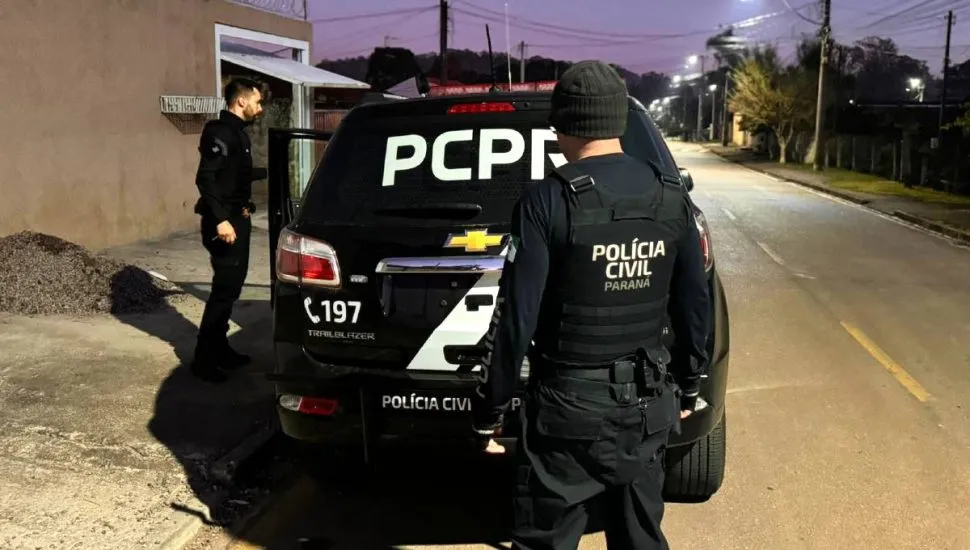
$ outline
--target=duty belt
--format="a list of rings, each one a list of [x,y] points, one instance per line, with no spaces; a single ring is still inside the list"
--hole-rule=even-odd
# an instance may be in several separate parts
[[[607,365],[586,367],[539,364],[533,367],[535,373],[539,379],[548,378],[564,377],[602,383],[619,384],[636,384],[639,395],[659,395],[667,388],[671,378],[666,368],[666,361],[657,354],[640,350],[633,358],[619,360]]]

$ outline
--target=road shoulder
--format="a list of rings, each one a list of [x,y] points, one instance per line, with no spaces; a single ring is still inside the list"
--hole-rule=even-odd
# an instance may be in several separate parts
[[[842,199],[917,226],[942,236],[966,243],[970,243],[970,205],[957,205],[925,202],[902,197],[875,194],[839,189],[827,184],[823,176],[783,165],[757,157],[749,150],[731,146],[726,147],[712,144],[702,144],[705,149],[724,159],[764,174]]]
[[[6,519],[0,531],[0,548],[59,547],[69,543],[94,548],[180,547],[211,519],[230,523],[263,496],[227,486],[226,480],[246,458],[259,452],[253,436],[273,429],[272,387],[260,375],[271,367],[269,287],[267,234],[257,229],[253,236],[250,277],[235,310],[229,338],[234,347],[253,356],[253,364],[234,374],[230,381],[217,387],[195,380],[183,366],[191,360],[195,336],[211,276],[208,258],[195,231],[103,251],[106,255],[160,275],[186,291],[154,313],[85,316],[81,317],[0,315],[0,430],[0,474],[4,479],[7,498],[0,496],[0,516]]]

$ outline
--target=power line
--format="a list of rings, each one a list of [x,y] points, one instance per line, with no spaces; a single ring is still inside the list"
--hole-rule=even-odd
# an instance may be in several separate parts
[[[429,6],[419,7],[385,11],[336,17],[332,18],[318,19],[310,20],[311,23],[320,24],[348,21],[360,19],[368,19],[391,16],[401,14],[412,14],[422,12],[428,10]],[[431,9],[436,9],[438,6],[430,6]]]
[[[417,15],[437,10],[437,7],[424,8],[421,12],[413,13],[409,13],[389,21],[366,27],[333,37],[327,36],[327,41],[339,41],[352,36],[359,36],[374,31],[383,30],[413,18]]]
[[[805,16],[800,13],[790,4],[788,0],[782,0],[785,5],[791,12],[791,13],[795,15],[801,19],[814,25],[821,25],[822,23],[813,20]]]
[[[623,38],[639,39],[650,36],[662,36],[654,33],[622,33],[610,31],[608,32],[553,24],[546,22],[533,20],[519,16],[515,16],[512,21],[548,29],[570,33],[580,36],[585,37],[589,36],[594,38],[606,35]],[[490,14],[494,17],[500,17],[504,19],[504,12],[497,11],[479,7],[465,0],[453,0],[456,4],[461,4],[482,13]]]
[[[669,35],[658,37],[653,37],[632,41],[610,43],[590,44],[586,42],[563,43],[553,44],[535,44],[529,43],[529,47],[542,48],[570,48],[574,47],[591,48],[614,47],[620,46],[639,45],[665,40],[708,35],[717,30],[713,29],[707,29],[696,31],[673,35]]]
[[[929,10],[939,10],[943,8],[942,12],[921,15],[907,20],[906,24],[911,24],[929,17],[936,17],[944,14],[953,7],[939,6],[931,6],[929,5],[942,1],[940,0],[924,0],[913,6],[879,18],[875,21],[863,26],[855,28],[858,30],[863,30],[872,29],[892,20],[908,15],[918,10],[925,8]],[[948,0],[941,0],[947,3]]]
[[[571,34],[566,31],[547,30],[554,26],[543,24],[521,23],[529,20],[517,17],[515,22],[510,22],[510,26],[554,36],[570,38],[581,42],[543,44],[528,44],[537,48],[582,47],[587,48],[597,48],[636,45],[664,40],[686,38],[706,35],[718,31],[718,27],[678,33],[627,35],[619,34],[608,31],[584,31],[600,36],[630,36],[630,39],[622,40],[594,38],[585,35]],[[768,21],[772,17],[787,13],[786,11],[780,11],[749,18],[726,25],[731,27],[745,24],[749,27],[761,25]],[[453,7],[452,10],[471,17],[491,22],[505,22],[496,16],[484,15]],[[811,2],[796,8],[802,9]],[[491,11],[481,9],[482,13]]]
[[[508,26],[520,29],[561,37],[588,41],[592,41],[602,44],[615,44],[617,45],[638,43],[636,40],[621,40],[595,39],[585,35],[572,34],[560,31],[550,30],[542,26],[510,21]],[[492,23],[500,23],[504,25],[504,18],[484,15],[459,8],[451,7],[452,11]]]

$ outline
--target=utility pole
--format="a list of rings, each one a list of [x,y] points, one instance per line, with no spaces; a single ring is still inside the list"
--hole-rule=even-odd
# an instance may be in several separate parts
[[[717,102],[717,88],[715,83],[715,88],[711,92],[712,99],[711,100],[711,124],[709,132],[709,141],[714,141],[715,137],[716,106]]]
[[[440,0],[440,4],[439,31],[440,35],[439,39],[440,57],[440,85],[446,85],[448,80],[447,61],[448,37],[449,10],[447,0]]]
[[[700,65],[700,76],[698,80],[699,84],[698,95],[698,106],[696,128],[696,138],[699,142],[702,138],[703,104],[705,78],[705,67],[706,55],[699,55]]]
[[[817,97],[815,129],[815,146],[813,164],[813,170],[818,171],[823,170],[825,145],[824,125],[825,105],[825,76],[828,60],[831,32],[831,0],[823,0],[823,17],[821,31],[821,48]]]
[[[525,70],[526,65],[525,60],[525,55],[526,45],[524,41],[521,41],[519,45],[520,57],[520,83],[524,83],[526,71]]]
[[[729,120],[728,112],[729,102],[729,89],[731,72],[731,68],[729,66],[728,69],[725,73],[723,96],[722,116],[721,139],[722,146],[727,146],[729,142],[729,125],[733,126],[733,120]]]
[[[951,33],[953,21],[953,11],[949,10],[947,17],[947,27],[943,68],[943,74],[941,91],[938,127],[937,147],[942,149],[943,134],[944,118],[946,106],[948,78],[950,59]]]

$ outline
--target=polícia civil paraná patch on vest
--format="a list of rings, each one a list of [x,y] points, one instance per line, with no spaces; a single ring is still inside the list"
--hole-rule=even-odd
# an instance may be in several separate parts
[[[663,240],[649,241],[642,241],[635,239],[628,243],[595,244],[592,248],[592,262],[604,264],[604,291],[618,291],[635,290],[649,287],[651,274],[650,267],[650,260],[665,256],[665,244]]]
[[[417,134],[390,136],[386,142],[382,181],[382,187],[395,186],[397,173],[419,168],[428,158],[430,149],[431,174],[439,181],[461,181],[486,180],[493,178],[493,167],[501,165],[511,165],[520,161],[526,153],[526,137],[521,131],[507,128],[488,128],[479,130],[465,129],[442,132],[429,144],[428,139]],[[543,180],[548,174],[546,163],[546,144],[557,140],[552,129],[536,128],[529,133],[530,147],[530,179]],[[448,144],[463,142],[473,142],[477,139],[477,163],[473,166],[448,166],[445,162]],[[555,168],[567,163],[565,157],[560,153],[549,153],[548,158]]]

